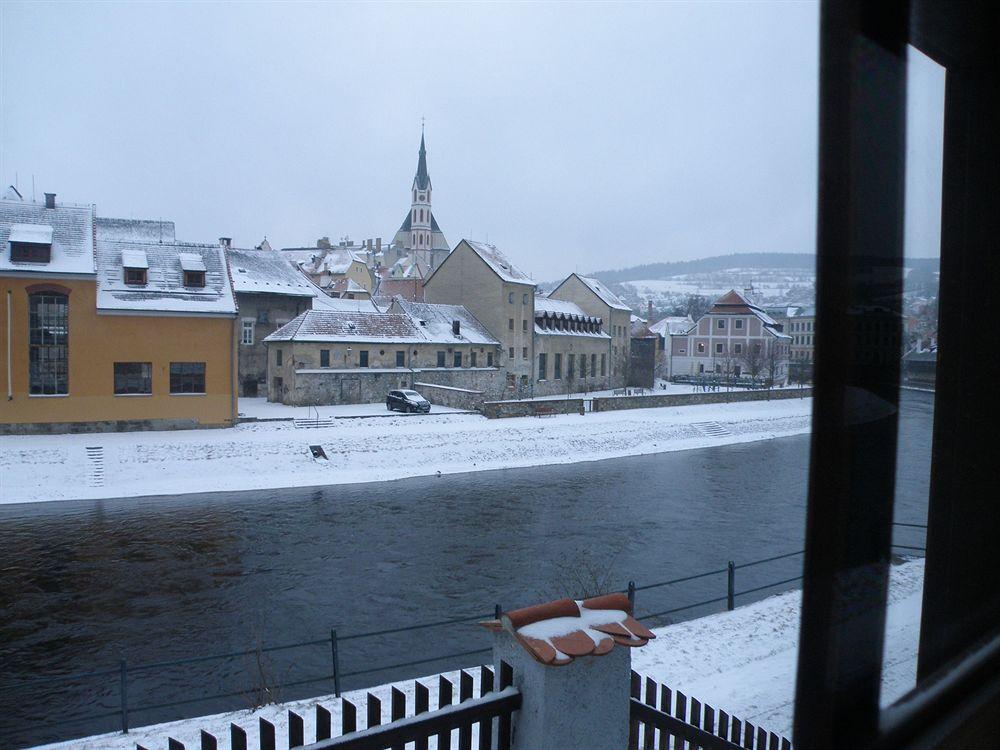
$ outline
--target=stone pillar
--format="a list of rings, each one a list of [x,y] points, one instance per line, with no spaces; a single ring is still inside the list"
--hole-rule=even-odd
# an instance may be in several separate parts
[[[623,750],[627,747],[629,730],[629,700],[631,661],[631,648],[617,647],[604,655],[578,657],[564,666],[545,665],[535,660],[507,630],[497,629],[493,631],[493,656],[498,675],[501,660],[513,666],[514,684],[522,694],[522,707],[513,717],[513,750],[530,750],[584,748],[588,750]]]

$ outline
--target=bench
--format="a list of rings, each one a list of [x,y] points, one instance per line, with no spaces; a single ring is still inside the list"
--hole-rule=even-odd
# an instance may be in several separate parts
[[[534,409],[534,416],[538,417],[545,416],[555,416],[557,413],[556,409],[550,406],[540,405],[536,405]]]

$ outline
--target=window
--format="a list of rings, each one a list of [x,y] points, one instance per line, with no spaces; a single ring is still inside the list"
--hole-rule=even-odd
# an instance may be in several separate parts
[[[514,347],[510,347],[509,350],[509,359],[514,359],[515,357]]]
[[[580,353],[579,358],[579,363],[580,377],[585,379],[587,377],[586,362],[586,355]]]
[[[470,367],[477,367],[477,352],[473,350],[470,353]]]
[[[734,353],[738,355],[743,353],[742,352],[742,344],[738,343],[737,342],[734,346]]]
[[[590,367],[591,377],[596,377],[597,373],[596,354],[591,354],[590,361]]]
[[[202,394],[206,393],[205,382],[205,362],[170,362],[170,394]]]
[[[716,343],[715,346],[715,353],[718,354],[722,354],[723,352],[723,343]]]
[[[514,299],[514,294],[513,292],[509,292],[508,297],[508,302],[513,305]]]
[[[527,347],[522,347],[522,359],[527,360],[528,358],[528,351]]]
[[[184,286],[201,288],[205,287],[205,271],[193,270],[192,271],[184,270]]]
[[[514,320],[513,318],[509,318],[508,325],[508,329],[512,331],[514,330]]]
[[[51,244],[16,242],[10,241],[10,260],[13,262],[25,262],[46,263],[50,262],[51,256]]]
[[[283,350],[279,348],[280,349],[276,349],[275,360],[276,366],[283,366]]]
[[[147,281],[147,269],[143,268],[136,268],[126,267],[124,270],[124,283],[127,285],[146,285]]]
[[[555,380],[560,380],[562,377],[562,355],[559,353],[554,353],[554,367],[553,376]]]
[[[151,384],[152,371],[151,363],[123,363],[117,362],[113,364],[114,372],[114,395],[150,395],[152,391]]]
[[[717,328],[721,330],[721,329],[725,329],[725,320],[723,319],[718,319],[717,322]]]
[[[488,351],[487,356],[487,365],[488,367],[492,367],[494,366],[494,362],[493,353]]]
[[[446,356],[445,358],[446,353],[443,351],[437,351],[437,367],[442,368],[446,366]]]
[[[462,367],[462,353],[459,351],[455,351],[454,354],[453,366],[456,368]]]
[[[320,366],[325,368],[330,366],[330,349],[320,349]]]
[[[359,350],[359,367],[365,368],[369,367],[369,350]]]
[[[242,323],[241,344],[246,345],[254,345],[255,320],[251,319],[244,319]]]
[[[606,365],[607,355],[602,353],[601,356],[601,375],[602,377],[606,375]]]
[[[567,357],[567,379],[572,380],[574,377],[574,367],[575,359],[574,355],[570,354]]]
[[[68,296],[55,292],[44,292],[29,295],[29,393],[33,395],[64,395],[68,393]]]
[[[540,353],[538,356],[538,370],[537,377],[538,381],[542,381],[546,379],[547,375],[547,353]]]
[[[528,303],[528,294],[526,293],[522,295],[522,304],[527,305]]]
[[[396,351],[395,356],[395,361],[396,367],[400,368],[405,366],[405,351]]]
[[[700,353],[704,353],[705,351],[705,344],[703,343],[698,343],[697,346],[697,352]]]
[[[527,331],[527,319],[523,319],[525,320],[522,320],[522,331]]]
[[[743,325],[744,323],[743,319],[737,319],[734,323],[734,327],[738,330],[743,329]]]

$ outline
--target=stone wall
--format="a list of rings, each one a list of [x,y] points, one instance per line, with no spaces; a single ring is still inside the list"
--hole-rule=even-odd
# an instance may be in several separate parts
[[[492,401],[483,404],[483,415],[491,419],[546,415],[554,413],[559,414],[582,414],[584,410],[584,399],[553,399],[546,400]]]
[[[495,390],[500,382],[498,368],[447,368],[426,370],[402,368],[337,370],[329,369],[296,371],[290,383],[286,381],[283,403],[297,406],[346,404],[383,402],[390,390],[415,387],[416,382],[481,392]]]
[[[415,382],[414,387],[421,395],[433,404],[460,409],[481,411],[484,399],[483,391],[436,385],[424,382]]]
[[[197,419],[147,419],[145,420],[123,420],[80,422],[24,423],[0,424],[0,435],[37,435],[72,434],[126,432],[174,430],[209,429],[216,429],[233,426],[229,422],[222,424],[201,424]]]
[[[651,395],[645,396],[617,396],[593,398],[593,411],[608,411],[628,409],[651,408],[750,401],[773,400],[812,397],[812,388],[788,388],[782,389],[747,391],[723,391],[699,393]]]

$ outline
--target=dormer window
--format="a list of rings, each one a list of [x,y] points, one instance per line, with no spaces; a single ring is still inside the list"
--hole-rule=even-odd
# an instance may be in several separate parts
[[[125,285],[136,286],[143,286],[147,284],[147,277],[148,263],[145,251],[140,249],[126,249],[122,251],[123,278]]]
[[[179,253],[180,264],[183,272],[183,283],[185,287],[201,288],[205,287],[205,276],[206,270],[203,258],[200,254],[192,253]]]
[[[205,287],[205,271],[184,271],[184,287],[192,287],[201,288]]]
[[[52,227],[47,225],[13,224],[10,230],[9,242],[10,246],[10,262],[47,263],[51,262]]]

